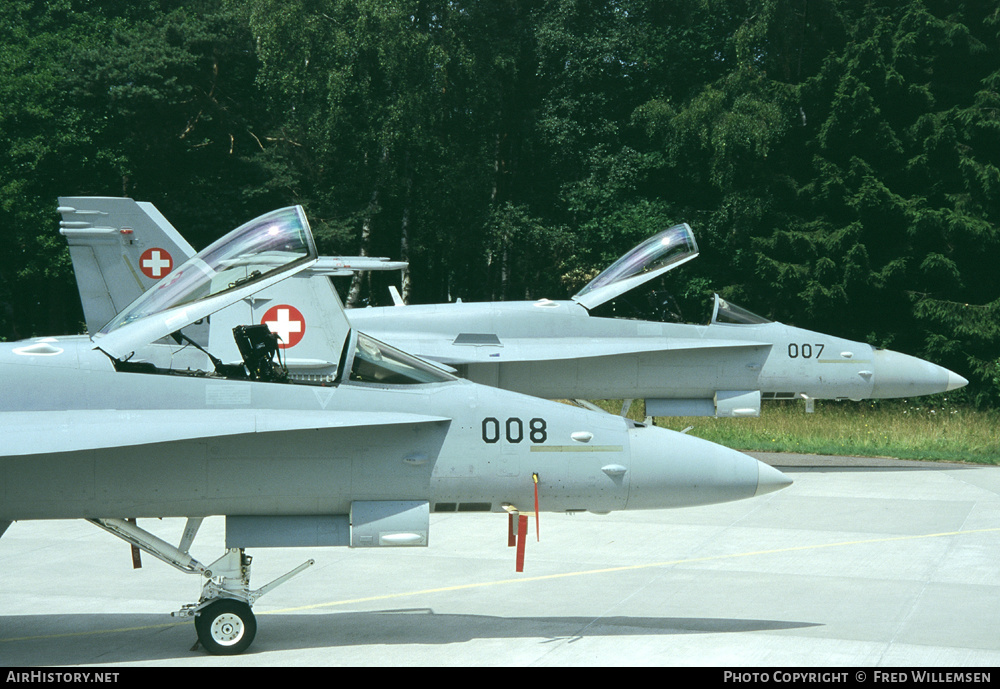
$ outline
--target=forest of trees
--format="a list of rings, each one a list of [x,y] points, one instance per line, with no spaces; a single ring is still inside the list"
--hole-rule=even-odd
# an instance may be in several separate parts
[[[376,254],[411,262],[400,286],[409,303],[567,297],[631,245],[671,223],[690,223],[702,254],[666,280],[681,303],[694,304],[715,292],[767,317],[927,358],[971,379],[963,398],[978,405],[1000,405],[1000,12],[994,3],[938,0],[227,0],[4,0],[0,8],[0,338],[81,332],[82,318],[65,242],[58,232],[57,195],[127,196],[154,203],[197,249],[258,214],[289,204],[304,205],[323,254]],[[356,283],[356,305],[389,301],[383,276]]]

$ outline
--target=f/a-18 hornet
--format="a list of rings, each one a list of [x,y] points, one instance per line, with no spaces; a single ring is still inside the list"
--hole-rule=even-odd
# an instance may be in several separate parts
[[[605,414],[472,383],[366,335],[353,326],[327,276],[310,273],[319,260],[306,218],[299,206],[277,210],[246,223],[180,265],[90,335],[39,338],[0,344],[0,378],[11,393],[0,397],[0,535],[16,520],[85,519],[203,582],[200,598],[174,614],[193,617],[200,643],[213,654],[238,654],[250,645],[258,628],[251,607],[260,596],[312,564],[311,560],[261,588],[251,589],[249,548],[289,546],[399,547],[429,545],[430,512],[506,512],[521,569],[528,513],[672,508],[748,498],[785,487],[791,482],[778,471],[746,455],[700,439]],[[276,335],[255,314],[262,308],[280,322],[285,307],[268,298],[269,289],[296,280],[297,308],[308,319],[312,358],[290,371]],[[203,518],[225,515],[225,553],[207,565],[192,557],[189,550]],[[179,544],[168,543],[131,520],[154,517],[185,517],[188,521]],[[207,347],[187,333],[201,333],[210,321]]]
[[[771,321],[716,296],[707,325],[594,316],[597,308],[697,257],[699,249],[689,225],[681,224],[664,230],[633,248],[569,300],[405,305],[351,310],[351,320],[359,330],[415,355],[444,364],[471,381],[549,399],[645,399],[647,416],[757,416],[763,399],[874,399],[917,396],[949,391],[968,384],[965,378],[944,368],[909,355]],[[119,198],[61,197],[62,231],[68,239],[89,327],[97,323],[89,314],[113,312],[112,299],[121,303],[160,278],[154,267],[195,252],[152,205]],[[255,311],[256,323],[268,321],[278,334],[292,369],[313,359],[308,324],[300,310],[299,284],[288,283],[269,293],[283,316]],[[360,268],[395,267],[381,259],[368,259]]]

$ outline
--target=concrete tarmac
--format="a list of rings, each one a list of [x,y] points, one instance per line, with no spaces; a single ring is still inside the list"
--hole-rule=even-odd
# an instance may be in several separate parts
[[[514,549],[507,547],[505,514],[431,514],[430,547],[390,549],[257,549],[254,555],[252,586],[257,588],[312,557],[317,564],[261,599],[254,607],[259,628],[253,647],[241,657],[215,657],[198,648],[192,621],[172,619],[168,613],[198,598],[201,581],[143,554],[143,569],[132,570],[128,545],[86,522],[17,522],[0,540],[0,666],[580,666],[603,665],[892,667],[897,666],[1000,667],[1000,467],[779,456],[765,456],[796,481],[787,489],[751,500],[689,509],[590,515],[541,514],[539,543],[531,525],[524,573],[514,573]],[[223,519],[207,519],[191,553],[206,565],[223,552]],[[140,520],[140,525],[176,544],[184,520]]]

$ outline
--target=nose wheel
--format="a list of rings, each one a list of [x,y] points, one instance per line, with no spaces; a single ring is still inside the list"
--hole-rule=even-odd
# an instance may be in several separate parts
[[[249,605],[241,601],[230,599],[222,599],[209,604],[198,613],[194,622],[199,642],[212,655],[238,655],[248,648],[254,639],[257,627],[255,617]]]

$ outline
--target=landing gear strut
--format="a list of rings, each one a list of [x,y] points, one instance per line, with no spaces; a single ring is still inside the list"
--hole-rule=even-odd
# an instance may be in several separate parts
[[[199,602],[186,605],[171,615],[178,617],[193,617],[199,642],[210,653],[217,655],[236,655],[246,650],[256,637],[257,625],[251,607],[257,599],[315,563],[310,559],[284,575],[258,589],[250,590],[249,583],[252,558],[241,548],[229,548],[222,557],[206,567],[187,553],[202,520],[189,518],[179,547],[175,547],[133,524],[120,519],[89,519],[92,523],[174,567],[186,573],[199,574],[205,578]]]

